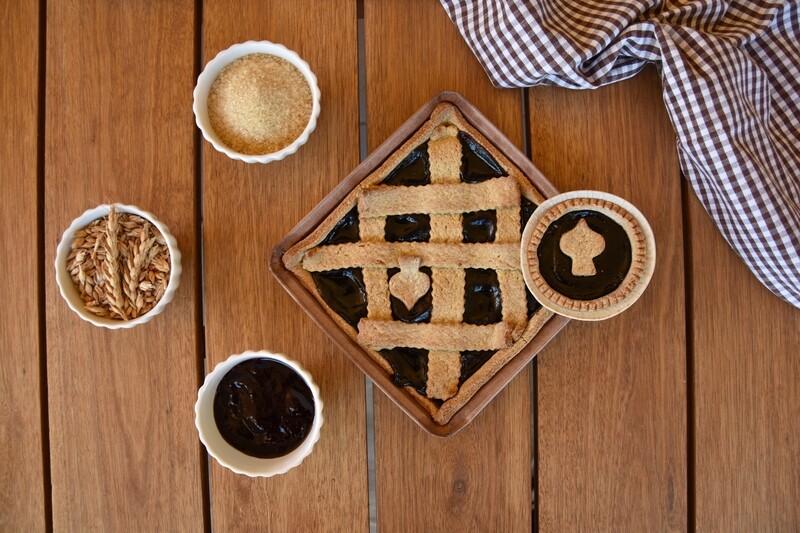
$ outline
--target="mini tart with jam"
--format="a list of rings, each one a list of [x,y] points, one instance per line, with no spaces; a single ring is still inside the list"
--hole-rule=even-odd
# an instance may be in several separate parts
[[[577,191],[559,195],[548,200],[539,207],[529,221],[522,238],[521,259],[526,283],[538,301],[558,314],[582,320],[602,320],[618,314],[634,303],[645,289],[653,273],[655,262],[655,244],[652,231],[643,215],[627,201],[607,193],[592,191]]]
[[[366,176],[309,235],[287,250],[282,259],[287,269],[294,273],[330,316],[390,377],[429,411],[435,423],[446,425],[460,408],[537,334],[553,313],[543,308],[526,288],[519,260],[521,233],[527,221],[544,198],[527,177],[462,116],[454,104],[440,103],[426,122],[375,170]]]

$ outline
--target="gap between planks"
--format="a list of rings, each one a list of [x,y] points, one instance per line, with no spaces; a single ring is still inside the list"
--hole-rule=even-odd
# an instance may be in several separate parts
[[[51,465],[50,462],[49,401],[47,373],[47,343],[45,282],[46,278],[45,221],[44,204],[45,186],[46,94],[47,4],[46,0],[41,0],[39,4],[38,23],[38,91],[37,128],[39,133],[37,141],[37,183],[36,187],[37,207],[36,217],[37,255],[37,271],[38,297],[37,302],[39,337],[39,358],[40,411],[43,483],[45,522],[45,531],[49,533],[54,530],[53,519]]]
[[[201,387],[205,379],[207,368],[205,337],[205,305],[204,290],[203,217],[203,141],[198,128],[193,127],[193,142],[195,150],[195,184],[194,206],[195,246],[197,253],[197,270],[198,274],[195,278],[195,310],[196,344],[195,348],[197,371],[197,389]],[[210,533],[212,529],[211,514],[211,495],[210,457],[202,443],[198,440],[198,457],[200,465],[201,491],[204,530]],[[196,80],[204,66],[203,55],[203,6],[204,0],[195,0],[194,25],[194,53],[195,57],[194,74]]]
[[[539,532],[538,499],[539,490],[538,481],[538,467],[539,461],[538,452],[539,448],[538,441],[538,357],[534,357],[531,363],[530,388],[531,394],[531,522],[532,532]],[[524,152],[526,158],[531,159],[532,151],[530,125],[530,110],[527,87],[520,90],[522,121],[522,144]]]
[[[373,533],[377,532],[377,511],[376,490],[377,484],[375,458],[374,407],[373,385],[371,380],[365,376],[366,427],[367,443],[368,500],[369,531]],[[363,161],[367,157],[366,84],[365,34],[364,5],[363,0],[357,0],[357,37],[358,59],[359,141],[360,160]]]
[[[691,193],[688,182],[681,171],[681,199],[683,218],[684,274],[685,299],[686,357],[685,369],[686,375],[686,441],[687,475],[687,531],[692,532],[696,531],[695,454],[695,394],[694,371],[694,319],[692,309],[694,300],[693,279],[691,266],[693,262],[693,251],[691,233],[691,220],[689,198]]]

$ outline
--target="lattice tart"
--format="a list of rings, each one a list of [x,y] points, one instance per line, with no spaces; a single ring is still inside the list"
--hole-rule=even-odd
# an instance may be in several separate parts
[[[354,186],[320,223],[282,255],[283,266],[294,274],[338,325],[401,387],[418,401],[438,424],[445,424],[491,378],[533,338],[551,316],[527,291],[520,265],[520,236],[527,220],[544,198],[525,175],[466,119],[453,104],[445,102],[435,107],[428,120],[378,166]]]

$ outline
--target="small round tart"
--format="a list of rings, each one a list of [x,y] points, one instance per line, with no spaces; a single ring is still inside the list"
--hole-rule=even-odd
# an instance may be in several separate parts
[[[655,267],[655,240],[648,222],[639,210],[623,199],[607,193],[595,191],[574,191],[555,196],[541,204],[530,218],[523,233],[521,245],[521,260],[523,276],[530,291],[543,306],[558,314],[581,320],[603,320],[619,314],[635,302],[649,283]]]

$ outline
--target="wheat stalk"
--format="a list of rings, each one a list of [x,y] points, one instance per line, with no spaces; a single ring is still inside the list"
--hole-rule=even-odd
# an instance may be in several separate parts
[[[108,216],[97,220],[75,233],[67,260],[67,269],[86,309],[98,316],[119,319],[135,318],[149,312],[163,296],[169,279],[170,269],[170,253],[162,234],[146,220],[138,216],[126,213],[118,213],[112,207]]]
[[[156,240],[155,236],[148,238],[150,227],[149,223],[146,223],[139,233],[139,240],[138,244],[135,240],[131,243],[131,254],[128,258],[124,278],[125,294],[128,300],[136,311],[141,314],[145,303],[144,297],[139,290],[140,286],[140,278],[143,266],[153,245]]]
[[[120,278],[119,253],[119,224],[115,208],[112,205],[107,218],[104,246],[105,256],[102,266],[107,288],[106,292],[112,312],[118,314],[120,318],[127,319]]]

